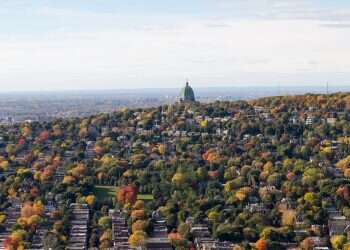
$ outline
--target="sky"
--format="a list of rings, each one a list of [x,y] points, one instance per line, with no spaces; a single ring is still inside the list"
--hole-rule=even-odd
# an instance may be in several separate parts
[[[350,1],[344,0],[161,0],[0,0],[0,91],[92,89],[175,88],[183,86],[187,78],[194,87],[266,85],[318,85],[326,83],[345,85],[350,84]]]

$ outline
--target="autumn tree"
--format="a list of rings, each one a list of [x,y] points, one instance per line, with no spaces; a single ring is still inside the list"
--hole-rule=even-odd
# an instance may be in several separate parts
[[[128,203],[130,204],[134,204],[136,200],[137,196],[137,190],[135,186],[129,185],[127,186],[125,186],[119,189],[117,193],[117,200],[120,204],[124,204],[123,205]]]
[[[132,246],[135,247],[144,247],[146,243],[146,240],[147,236],[145,232],[141,231],[137,231],[130,235],[128,243]]]
[[[267,241],[263,239],[259,239],[255,244],[255,246],[256,250],[266,250],[268,249],[267,245]]]

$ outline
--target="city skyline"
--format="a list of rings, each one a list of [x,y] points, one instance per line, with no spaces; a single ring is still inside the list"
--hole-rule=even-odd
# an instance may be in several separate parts
[[[345,1],[317,1],[313,0],[295,1],[231,1],[224,0],[186,1],[119,1],[61,1],[40,0],[28,1],[13,0],[0,2],[1,21],[0,26],[0,91],[92,89],[178,88],[182,87],[187,77],[195,88],[220,86],[225,87],[235,87],[250,85],[286,86],[291,85],[322,85],[328,81],[333,84],[346,85],[350,76],[350,64],[347,58],[350,53],[348,43],[350,36],[350,4]]]

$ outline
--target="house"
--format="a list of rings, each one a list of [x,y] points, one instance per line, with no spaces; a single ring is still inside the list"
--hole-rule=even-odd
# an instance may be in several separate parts
[[[297,205],[296,201],[293,200],[289,198],[283,198],[280,202],[280,206],[279,204],[280,209],[286,210],[289,209],[295,209]]]
[[[90,212],[88,206],[85,204],[71,203],[70,207],[72,211],[72,219],[70,222],[70,227],[69,240],[67,248],[69,250],[76,250],[74,249],[87,250],[88,248],[88,228],[89,218]]]
[[[328,238],[326,237],[309,237],[311,241],[313,244],[313,248],[318,247],[328,247]]]
[[[201,237],[209,237],[210,235],[210,234],[208,226],[201,224],[196,224],[192,226],[190,231],[191,233],[194,237],[194,238]]]
[[[326,211],[328,215],[328,216],[330,219],[337,218],[341,217],[341,213],[340,212],[334,205],[331,205],[326,207]]]
[[[333,216],[331,220],[330,218],[328,221],[328,225],[329,235],[331,236],[336,235],[349,234],[350,230],[350,221],[348,218],[347,220],[345,216]]]
[[[196,238],[195,241],[195,245],[197,250],[229,250],[233,249],[236,245],[230,242],[222,242],[212,238],[206,237],[202,238]]]
[[[147,240],[146,244],[146,248],[150,250],[171,250],[172,248],[171,242],[168,238],[168,233],[165,219],[160,216],[157,211],[152,212],[153,227],[153,231],[150,238]]]
[[[248,205],[247,203],[246,209],[249,210],[250,213],[256,213],[265,214],[269,213],[270,209],[269,209],[262,203],[249,203]]]
[[[305,124],[308,126],[312,126],[314,122],[314,116],[312,115],[308,115],[305,121]]]
[[[326,120],[327,124],[331,125],[335,125],[335,124],[337,120],[337,118],[333,117],[328,118]]]
[[[173,249],[170,241],[168,238],[160,237],[152,237],[148,239],[147,238],[146,247],[149,250],[171,250]]]
[[[109,216],[111,217],[112,221],[112,233],[113,231],[112,237],[114,248],[114,249],[121,250],[126,250],[133,249],[129,246],[128,242],[128,239],[130,234],[128,228],[125,217],[124,216],[121,211],[112,209],[110,209],[109,212]]]

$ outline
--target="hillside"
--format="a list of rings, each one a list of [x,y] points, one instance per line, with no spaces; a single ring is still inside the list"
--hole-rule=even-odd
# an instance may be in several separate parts
[[[33,122],[0,127],[0,244],[6,249],[75,249],[100,248],[130,249],[140,246],[150,249],[199,249],[204,246],[214,249],[285,249],[290,248],[311,249],[317,246],[337,248],[350,247],[350,240],[347,236],[350,223],[350,124],[350,93],[337,93],[329,95],[310,94],[298,96],[271,97],[248,101],[218,102],[207,104],[179,104],[143,109],[124,110],[108,114],[99,114],[85,118],[66,118],[43,123]]]

